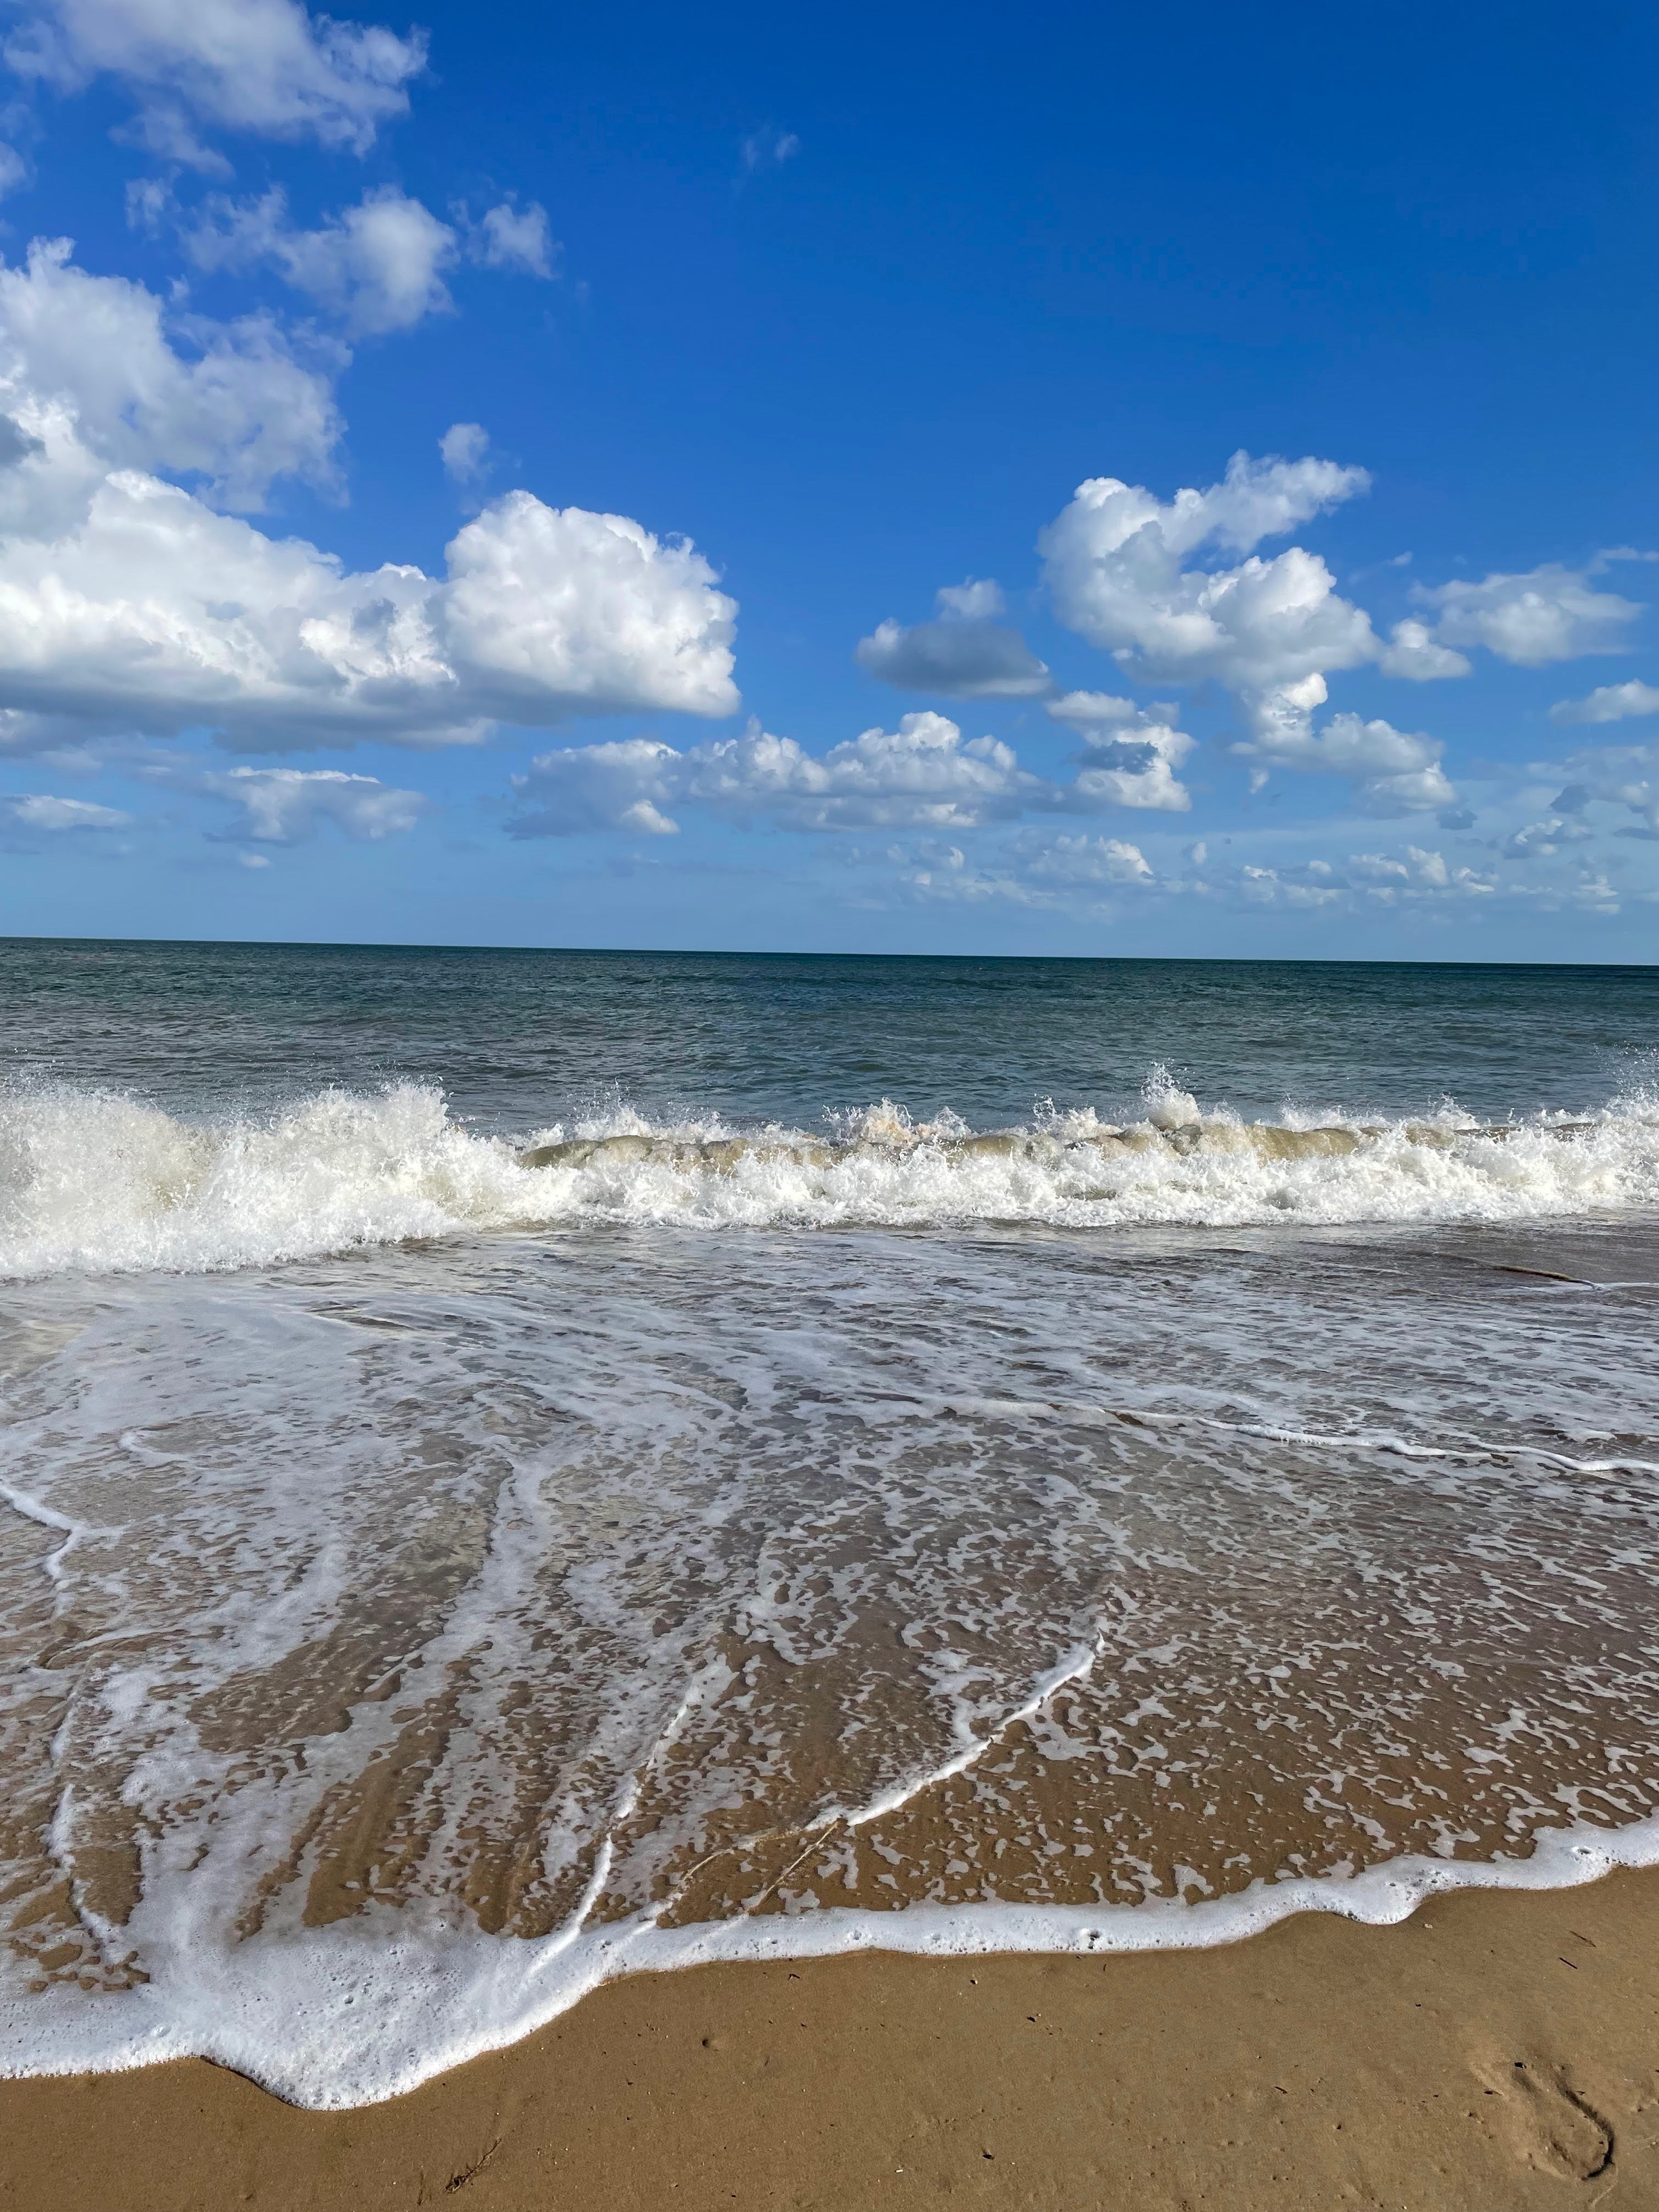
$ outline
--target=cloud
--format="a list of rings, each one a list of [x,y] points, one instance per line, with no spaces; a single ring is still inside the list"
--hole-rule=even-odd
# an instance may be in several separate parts
[[[962,585],[941,586],[936,594],[936,603],[942,614],[970,622],[992,620],[1006,611],[1006,596],[996,580],[968,578]]]
[[[1440,852],[1408,845],[1400,855],[1359,854],[1334,862],[1318,859],[1271,866],[1244,865],[1231,874],[1218,875],[1195,886],[1204,892],[1232,898],[1243,905],[1308,908],[1335,905],[1384,907],[1487,900],[1500,889],[1495,872],[1449,865]]]
[[[925,865],[908,869],[898,878],[898,890],[909,899],[920,903],[944,902],[969,905],[1006,904],[1028,907],[1048,903],[1013,870],[973,866],[959,847],[927,855]]]
[[[483,426],[476,422],[457,422],[450,426],[438,441],[443,465],[447,474],[458,483],[471,483],[484,473],[489,463],[489,439]]]
[[[354,840],[374,842],[411,829],[433,803],[422,793],[390,787],[374,777],[331,769],[238,767],[226,773],[207,772],[164,779],[231,802],[238,809],[239,819],[222,837],[289,847],[308,840],[327,821]]]
[[[817,757],[753,725],[741,738],[717,740],[683,752],[657,740],[640,739],[559,750],[539,756],[515,782],[522,812],[508,825],[514,836],[536,837],[600,828],[672,835],[679,826],[670,809],[693,805],[747,827],[764,819],[787,830],[816,831],[878,827],[958,830],[1013,817],[1046,793],[1042,781],[1019,769],[1012,749],[988,737],[963,743],[959,727],[945,717],[926,711],[902,717],[896,733],[872,728]]]
[[[940,621],[905,628],[890,617],[857,646],[854,657],[866,672],[897,688],[965,698],[1040,695],[1050,687],[1047,666],[1031,653],[1017,630],[988,624]]]
[[[1639,831],[1626,830],[1623,835],[1659,835],[1659,745],[1592,748],[1573,756],[1554,771],[1568,780],[1553,801],[1555,809],[1563,815],[1579,817],[1591,803],[1603,803],[1627,808],[1636,814],[1644,826]]]
[[[1155,880],[1154,871],[1138,846],[1116,839],[1060,836],[1039,851],[1030,862],[1027,872],[1033,881],[1060,886],[1149,885]]]
[[[1584,699],[1561,701],[1550,708],[1550,720],[1558,725],[1601,724],[1659,714],[1659,688],[1635,680],[1620,684],[1597,687]]]
[[[71,761],[75,750],[72,738],[66,743],[64,728],[52,717],[0,708],[0,758],[38,757],[51,753],[61,764],[83,769],[99,765],[95,757],[85,751]]]
[[[545,726],[572,714],[656,708],[723,716],[739,703],[732,678],[734,606],[693,546],[657,538],[629,518],[549,507],[523,489],[495,500],[451,540],[443,578],[403,563],[356,574],[303,539],[275,540],[157,472],[198,473],[224,502],[254,506],[276,473],[324,475],[337,424],[325,386],[283,353],[264,325],[196,325],[198,358],[185,360],[168,343],[158,301],[137,285],[84,276],[55,247],[36,251],[26,271],[0,270],[0,742],[12,750],[93,735],[215,727],[232,744],[264,749],[377,738],[414,744],[478,740],[498,721]]]
[[[1079,691],[1048,702],[1047,714],[1074,729],[1084,738],[1087,749],[1073,789],[1087,803],[1181,812],[1190,809],[1191,795],[1174,773],[1195,748],[1195,740],[1175,726],[1176,708],[1164,704],[1142,708],[1127,700],[1104,694]]]
[[[1371,811],[1388,814],[1441,809],[1456,805],[1457,793],[1439,766],[1444,746],[1424,734],[1402,732],[1382,718],[1365,720],[1353,713],[1334,714],[1320,731],[1314,730],[1313,711],[1327,696],[1322,678],[1312,676],[1298,686],[1285,687],[1274,702],[1274,713],[1260,719],[1254,739],[1234,745],[1233,752],[1261,763],[1256,781],[1264,782],[1268,766],[1287,767],[1305,772],[1344,775],[1354,780],[1362,801]]]
[[[1604,913],[1618,912],[1620,896],[1601,871],[1586,860],[1543,876],[1504,874],[1497,868],[1452,864],[1438,851],[1407,845],[1400,855],[1360,854],[1333,864],[1319,861],[1263,869],[1245,867],[1234,880],[1246,903],[1295,906],[1340,901],[1352,908],[1485,905],[1505,899],[1553,912],[1567,907]],[[1547,857],[1554,849],[1546,845],[1533,848],[1535,854]]]
[[[333,453],[342,429],[328,374],[301,362],[270,319],[255,315],[228,324],[169,318],[161,301],[136,282],[88,274],[70,263],[70,240],[35,240],[23,268],[0,266],[0,405],[14,424],[7,437],[40,440],[41,427],[18,428],[49,413],[60,425],[52,462],[0,471],[0,528],[48,535],[80,507],[92,481],[106,468],[151,470],[199,477],[205,499],[244,512],[262,508],[273,480],[292,475],[327,490],[337,482]],[[176,350],[169,331],[174,324],[188,351]]]
[[[1426,624],[1409,617],[1394,625],[1389,642],[1378,654],[1378,665],[1384,674],[1415,681],[1427,681],[1468,676],[1472,665],[1466,656],[1437,641]]]
[[[1392,910],[1455,913],[1504,901],[1541,911],[1618,912],[1622,893],[1592,859],[1564,851],[1574,841],[1522,832],[1482,866],[1462,864],[1441,851],[1407,842],[1397,850],[1235,863],[1219,859],[1200,842],[1187,848],[1185,868],[1163,872],[1139,847],[1113,839],[1073,836],[1046,837],[1027,830],[1009,839],[1000,851],[977,857],[959,845],[911,852],[891,848],[884,858],[898,869],[891,890],[908,901],[1069,910],[1089,915],[1108,911],[1113,893],[1197,901],[1235,910],[1342,911],[1360,916]],[[1504,859],[1521,860],[1519,870],[1504,870]]]
[[[296,229],[289,221],[285,193],[277,186],[253,200],[234,203],[219,195],[210,199],[200,220],[182,234],[186,252],[204,270],[272,264],[288,284],[305,293],[339,319],[354,337],[410,329],[428,314],[449,311],[453,305],[441,275],[458,257],[456,233],[394,186],[367,191],[362,200],[314,230]]]
[[[521,811],[508,823],[509,834],[520,839],[574,834],[594,830],[622,830],[646,835],[675,836],[680,826],[665,810],[680,802],[694,756],[687,756],[658,739],[635,738],[556,750],[536,757],[527,771],[513,778]]]
[[[1437,610],[1435,637],[1449,647],[1482,647],[1511,664],[1532,668],[1582,655],[1624,650],[1627,628],[1641,611],[1640,606],[1615,594],[1592,589],[1587,579],[1592,572],[1547,563],[1525,574],[1492,574],[1478,582],[1455,581],[1433,588],[1417,586],[1412,594],[1418,603]]]
[[[130,825],[134,818],[125,811],[94,803],[47,794],[30,794],[9,799],[0,803],[11,821],[23,827],[50,832],[119,828]]]
[[[1256,460],[1242,453],[1233,456],[1223,481],[1203,490],[1182,489],[1166,505],[1145,489],[1108,477],[1088,480],[1039,538],[1046,581],[1060,619],[1139,678],[1191,683],[1213,678],[1236,695],[1253,727],[1271,720],[1279,695],[1310,678],[1374,660],[1381,649],[1366,613],[1340,597],[1323,560],[1297,545],[1266,560],[1254,548],[1369,489],[1366,471],[1315,459]],[[1247,556],[1234,566],[1212,568],[1182,565],[1206,547]]]
[[[442,277],[461,258],[461,234],[395,186],[368,190],[360,201],[311,231],[294,227],[281,186],[245,201],[214,194],[180,235],[187,256],[204,270],[272,264],[289,285],[312,297],[358,337],[410,329],[429,314],[449,312],[453,304]],[[462,205],[453,210],[465,236],[466,258],[480,266],[551,278],[558,247],[550,237],[545,209],[535,202],[520,210],[510,200],[489,210],[476,224]],[[129,222],[154,235],[174,206],[170,185],[145,179],[128,185]]]
[[[742,143],[741,154],[744,170],[751,173],[762,168],[780,167],[799,153],[801,143],[796,133],[775,131],[769,125],[752,134]]]
[[[1103,893],[1126,888],[1146,890],[1158,885],[1156,874],[1139,847],[1117,839],[1062,836],[1042,843],[1021,839],[989,863],[975,866],[958,847],[923,854],[923,866],[911,866],[898,879],[903,896],[916,902],[986,906],[993,903],[1042,909],[1076,905],[1079,893],[1094,907]]]
[[[151,176],[128,179],[124,191],[125,209],[128,227],[153,238],[159,235],[164,222],[177,216],[177,202],[172,179]]]
[[[0,535],[0,704],[98,732],[214,727],[231,744],[266,749],[377,738],[419,744],[480,741],[495,721],[545,725],[570,714],[654,708],[722,715],[736,708],[730,647],[733,609],[693,548],[662,543],[629,518],[550,508],[523,490],[495,501],[451,540],[445,580],[405,565],[355,574],[303,540],[275,541],[152,477],[119,471],[99,481],[77,525],[51,539]]]
[[[515,783],[520,811],[508,826],[515,836],[532,837],[604,830],[672,836],[688,807],[748,827],[763,822],[795,832],[884,828],[957,832],[1034,814],[1094,814],[1113,806],[1184,811],[1191,799],[1172,774],[1195,743],[1173,726],[1173,708],[1075,693],[1050,708],[1085,738],[1075,780],[1060,783],[1021,769],[1012,748],[989,736],[965,741],[957,723],[932,710],[907,714],[894,732],[874,727],[817,756],[753,723],[741,738],[715,739],[685,750],[646,738],[557,749],[540,756]]]
[[[520,210],[511,198],[485,211],[471,240],[471,256],[483,265],[548,279],[553,277],[558,247],[551,237],[546,209],[533,200]]]
[[[1257,460],[1235,454],[1221,483],[1161,502],[1147,489],[1108,477],[1087,481],[1039,539],[1047,583],[1060,619],[1140,679],[1189,683],[1213,679],[1233,695],[1246,725],[1247,741],[1234,749],[1261,763],[1354,775],[1367,806],[1386,811],[1444,807],[1455,800],[1437,741],[1398,732],[1388,722],[1339,715],[1316,732],[1312,715],[1328,698],[1328,676],[1372,661],[1389,675],[1421,682],[1468,675],[1466,647],[1479,646],[1518,665],[1536,665],[1580,653],[1619,649],[1638,607],[1587,580],[1608,557],[1583,572],[1547,564],[1529,572],[1413,589],[1413,599],[1435,618],[1407,617],[1379,640],[1366,612],[1341,597],[1324,562],[1297,544],[1267,559],[1255,548],[1367,489],[1365,471],[1315,459]]]
[[[1048,670],[1029,649],[1018,631],[994,621],[1004,610],[1003,594],[994,580],[971,579],[961,586],[945,586],[935,595],[940,618],[907,629],[890,618],[856,647],[854,659],[866,672],[898,688],[968,698],[1036,696],[1053,689]]]
[[[167,158],[222,167],[198,141],[191,122],[279,138],[307,138],[362,155],[372,144],[380,125],[408,110],[408,83],[426,66],[426,38],[419,30],[400,38],[386,27],[313,15],[297,0],[40,0],[5,44],[5,58],[15,71],[66,92],[78,91],[100,75],[116,77],[138,97],[142,141]]]
[[[1523,860],[1553,857],[1569,846],[1587,842],[1595,833],[1586,822],[1556,814],[1542,821],[1525,824],[1510,832],[1498,842],[1497,848],[1507,858]]]
[[[492,702],[488,710],[504,720],[533,723],[556,702],[561,712],[660,708],[716,717],[734,712],[739,702],[731,675],[734,603],[716,589],[714,571],[688,542],[659,540],[631,519],[571,508],[555,510],[521,489],[497,500],[458,534],[448,547],[449,578],[437,613],[456,671]]]
[[[1016,813],[1040,782],[1019,769],[1012,750],[990,736],[963,742],[958,726],[940,714],[926,711],[902,716],[896,733],[873,728],[832,747],[822,758],[807,755],[798,744],[753,729],[742,738],[715,741],[703,749],[688,794],[696,801],[738,821],[764,814],[786,827],[811,830],[910,825],[944,829],[963,828]]]

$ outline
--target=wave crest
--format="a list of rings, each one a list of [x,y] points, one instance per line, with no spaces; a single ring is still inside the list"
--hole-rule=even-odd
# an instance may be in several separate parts
[[[477,1133],[450,1116],[437,1088],[401,1084],[369,1096],[326,1091],[274,1117],[198,1125],[118,1093],[19,1092],[0,1097],[0,1274],[14,1279],[70,1273],[228,1269],[471,1231],[635,1222],[715,1228],[1025,1223],[1074,1227],[1510,1220],[1659,1206],[1659,1101],[1634,1096],[1589,1115],[1480,1124],[1452,1106],[1419,1120],[1299,1119],[1262,1124],[1200,1106],[1155,1071],[1139,1120],[1116,1125],[1042,1101],[1024,1125],[977,1132],[949,1111],[920,1123],[888,1099],[826,1120],[822,1134],[781,1127],[737,1132],[715,1121],[656,1126],[629,1109],[537,1132],[526,1144]]]

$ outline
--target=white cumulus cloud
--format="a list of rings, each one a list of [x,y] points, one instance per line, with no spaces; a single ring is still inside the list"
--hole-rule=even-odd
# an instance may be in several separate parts
[[[475,482],[484,471],[488,464],[490,441],[487,431],[477,422],[463,422],[452,424],[439,440],[440,453],[447,473],[459,484]]]
[[[898,688],[967,698],[1038,696],[1053,688],[1048,667],[1032,653],[1018,631],[995,621],[1006,607],[1001,590],[993,580],[971,580],[961,586],[943,587],[936,595],[939,619],[906,628],[890,617],[855,647],[855,659],[866,672]]]
[[[1455,647],[1481,647],[1513,665],[1534,667],[1592,653],[1621,650],[1629,625],[1642,612],[1638,604],[1590,586],[1588,572],[1547,563],[1524,574],[1491,574],[1480,581],[1455,581],[1435,587],[1415,587],[1413,597],[1437,612],[1434,635],[1440,643]]]
[[[557,749],[541,755],[516,782],[520,810],[508,828],[521,838],[607,829],[666,836],[678,831],[680,813],[692,808],[746,827],[763,822],[798,832],[884,828],[957,832],[1036,814],[1094,814],[1115,807],[1182,812],[1191,799],[1173,773],[1195,742],[1174,726],[1173,708],[1074,693],[1051,708],[1085,738],[1075,779],[1063,783],[1022,769],[1012,747],[989,736],[965,740],[957,723],[933,710],[907,714],[892,732],[876,727],[817,755],[752,723],[745,734],[681,750],[650,737]]]
[[[1553,858],[1569,846],[1586,842],[1595,835],[1590,824],[1570,812],[1518,826],[1497,842],[1497,848],[1506,859],[1529,860]]]
[[[959,726],[936,713],[905,715],[895,733],[872,728],[815,757],[791,738],[778,738],[753,725],[745,734],[680,751],[658,740],[640,739],[557,750],[539,756],[515,782],[522,811],[510,827],[521,838],[605,828],[669,835],[679,827],[672,809],[695,806],[745,826],[764,819],[795,831],[901,826],[954,830],[1013,817],[1045,791],[1041,780],[1020,770],[1012,749],[988,737],[963,742]]]
[[[688,781],[690,756],[655,738],[633,738],[557,749],[535,757],[527,771],[513,778],[521,811],[508,823],[510,833],[519,838],[568,835],[593,830],[621,830],[645,835],[676,836],[680,825],[666,810],[680,803]]]
[[[27,419],[49,413],[75,428],[58,437],[52,461],[9,473],[0,499],[0,523],[43,529],[73,510],[91,476],[112,466],[198,477],[210,501],[246,512],[261,507],[274,478],[295,475],[325,489],[335,481],[333,452],[342,429],[327,373],[301,362],[272,322],[258,315],[226,325],[190,320],[178,332],[186,350],[176,349],[165,304],[143,286],[123,278],[92,276],[71,264],[70,240],[35,240],[22,267],[0,267],[0,405],[14,425],[4,439],[40,441],[40,430],[18,428]],[[26,515],[17,504],[27,494],[39,502]]]
[[[219,166],[195,138],[194,123],[281,138],[312,138],[328,146],[364,153],[381,125],[407,111],[409,82],[426,66],[426,35],[313,15],[298,0],[36,0],[6,43],[5,58],[15,71],[64,91],[78,91],[100,75],[123,82],[140,100],[140,134],[154,150],[171,158]]]
[[[1577,817],[1594,801],[1630,808],[1644,826],[1640,830],[1626,830],[1625,835],[1659,836],[1659,745],[1592,748],[1572,757],[1557,770],[1570,779],[1555,799],[1554,806],[1561,815]]]
[[[1139,847],[1118,839],[1061,835],[1037,851],[1027,865],[1027,876],[1038,884],[1068,886],[1112,885],[1150,885],[1155,881],[1155,872]]]
[[[1416,682],[1468,676],[1472,665],[1465,655],[1439,641],[1426,624],[1413,617],[1395,623],[1377,659],[1383,673]]]
[[[139,286],[84,276],[55,247],[37,251],[26,270],[0,270],[0,738],[15,751],[32,738],[213,726],[238,745],[267,748],[378,738],[420,744],[479,738],[497,720],[544,726],[569,714],[643,708],[723,716],[737,708],[731,646],[735,610],[701,554],[622,516],[550,507],[523,489],[497,499],[452,539],[442,578],[402,563],[357,574],[302,539],[276,540],[160,473],[198,473],[220,500],[252,506],[277,473],[323,473],[337,426],[325,384],[296,364],[261,325],[198,328],[196,359],[173,350],[157,301]]]
[[[1383,641],[1364,610],[1341,597],[1323,560],[1297,544],[1267,557],[1255,549],[1368,488],[1366,472],[1317,459],[1258,460],[1238,453],[1218,484],[1181,490],[1166,504],[1144,488],[1107,477],[1087,481],[1039,539],[1048,585],[1060,618],[1141,679],[1188,683],[1212,679],[1233,695],[1245,722],[1248,742],[1235,749],[1264,764],[1353,775],[1368,805],[1388,811],[1443,806],[1454,799],[1437,741],[1401,733],[1387,722],[1340,715],[1316,732],[1313,714],[1327,702],[1330,675],[1372,662],[1388,675],[1421,682],[1468,675],[1473,646],[1524,666],[1620,647],[1638,607],[1589,580],[1610,556],[1583,572],[1547,564],[1528,572],[1414,589],[1421,613],[1399,622]]]
[[[216,728],[232,743],[262,749],[378,738],[415,744],[479,740],[495,720],[542,725],[573,714],[656,708],[724,715],[737,706],[729,643],[733,611],[695,550],[662,543],[628,518],[549,507],[523,490],[495,501],[451,541],[444,580],[404,564],[356,574],[302,540],[274,541],[246,523],[215,514],[185,491],[137,471],[115,471],[97,483],[77,524],[51,538],[0,535],[0,704],[100,731]]]
[[[1317,731],[1313,723],[1313,708],[1324,702],[1325,688],[1321,679],[1310,678],[1302,686],[1286,688],[1273,719],[1261,725],[1254,739],[1234,747],[1235,751],[1267,767],[1281,765],[1306,772],[1342,775],[1353,779],[1362,800],[1373,812],[1393,813],[1436,810],[1455,805],[1458,795],[1440,766],[1443,748],[1440,742],[1420,733],[1403,732],[1382,718],[1368,720],[1352,713],[1334,714]]]
[[[1559,702],[1550,709],[1550,719],[1559,726],[1602,724],[1659,714],[1659,688],[1634,679],[1620,684],[1597,687],[1585,698]]]
[[[1138,846],[1116,839],[1063,835],[1043,842],[1024,835],[987,863],[974,865],[961,848],[953,846],[915,856],[911,866],[898,878],[898,888],[907,898],[918,903],[1052,908],[1078,906],[1098,912],[1103,896],[1121,889],[1148,890],[1158,886],[1157,874]]]
[[[1153,681],[1217,681],[1236,695],[1253,726],[1269,715],[1285,687],[1376,659],[1380,648],[1367,614],[1340,596],[1324,561],[1297,545],[1264,560],[1254,548],[1368,489],[1366,471],[1316,459],[1260,460],[1236,453],[1222,482],[1202,490],[1182,489],[1166,504],[1146,489],[1109,477],[1086,481],[1039,539],[1046,580],[1061,621],[1110,653],[1130,674]],[[1194,561],[1206,548],[1247,556],[1230,566],[1204,568]]]
[[[1333,906],[1384,908],[1488,900],[1500,889],[1496,872],[1449,864],[1440,852],[1407,845],[1401,854],[1359,854],[1333,861],[1318,859],[1267,866],[1246,864],[1233,872],[1219,872],[1194,885],[1200,892],[1247,905],[1309,909]]]
[[[187,780],[198,789],[234,803],[240,817],[228,836],[264,844],[293,845],[309,839],[327,821],[355,840],[374,842],[412,828],[432,803],[422,793],[390,787],[374,777],[331,769],[237,767],[226,773],[205,772]]]
[[[521,489],[504,495],[458,534],[448,547],[449,580],[434,611],[456,674],[490,702],[486,710],[501,719],[533,724],[556,702],[561,712],[661,708],[717,717],[734,711],[739,702],[731,675],[735,604],[717,589],[713,569],[689,543],[660,540],[631,519],[571,508],[557,511]]]
[[[511,198],[488,210],[479,222],[471,246],[472,257],[483,265],[550,280],[559,247],[551,237],[548,214],[541,204],[532,201],[520,210]]]
[[[287,283],[337,316],[352,336],[378,335],[411,328],[428,314],[447,311],[453,304],[441,274],[458,258],[457,234],[422,204],[393,186],[368,191],[361,201],[313,231],[295,228],[289,220],[286,198],[280,186],[240,204],[217,196],[208,202],[200,219],[183,234],[185,251],[204,270],[271,264]]]
[[[1076,730],[1088,746],[1073,788],[1087,803],[1181,812],[1190,809],[1191,796],[1175,772],[1195,748],[1195,740],[1176,727],[1176,709],[1164,703],[1142,708],[1127,700],[1105,694],[1079,691],[1048,702],[1047,714]]]
[[[976,579],[969,577],[962,585],[941,586],[935,595],[937,606],[943,614],[957,617],[965,621],[989,621],[1006,612],[1006,594],[995,579]]]

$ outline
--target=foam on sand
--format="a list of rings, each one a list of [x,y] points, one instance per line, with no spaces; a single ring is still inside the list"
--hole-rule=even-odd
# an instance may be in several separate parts
[[[1595,1880],[1615,1868],[1659,1865],[1659,1819],[1610,1832],[1583,1824],[1541,1832],[1529,1858],[1483,1863],[1406,1856],[1354,1875],[1261,1882],[1230,1899],[1125,1905],[917,1905],[890,1911],[820,1911],[668,1927],[653,1912],[592,1928],[581,1917],[540,1942],[439,1926],[405,1930],[390,1911],[349,1927],[231,1944],[187,1911],[162,1929],[144,1908],[125,1936],[143,1941],[149,1978],[94,2004],[61,1990],[0,2005],[0,2072],[15,2076],[118,2070],[198,2055],[235,2069],[291,2102],[316,2110],[351,2108],[403,2094],[441,2072],[532,2033],[616,1975],[724,1962],[817,1959],[873,1949],[938,1958],[1014,1952],[1081,1955],[1226,1945],[1303,1911],[1328,1911],[1370,1926],[1397,1925],[1428,1898],[1461,1888],[1560,1889]]]

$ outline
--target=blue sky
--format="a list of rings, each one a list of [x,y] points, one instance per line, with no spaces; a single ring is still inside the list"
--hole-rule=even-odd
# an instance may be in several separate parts
[[[0,932],[798,949],[1650,959],[1659,921],[1659,674],[1654,409],[1655,28],[1633,8],[1287,10],[846,7],[810,21],[759,7],[310,15],[295,0],[17,0],[8,9],[0,222]]]

